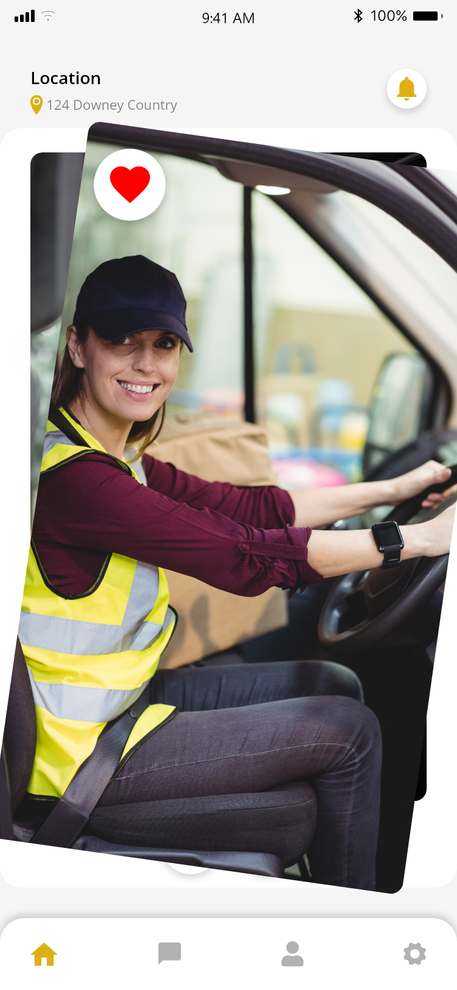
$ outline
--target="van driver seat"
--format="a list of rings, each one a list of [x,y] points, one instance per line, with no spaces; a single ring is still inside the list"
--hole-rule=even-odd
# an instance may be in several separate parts
[[[71,847],[92,851],[277,877],[284,877],[284,868],[299,861],[312,842],[317,818],[317,803],[313,789],[306,782],[293,782],[265,792],[235,794],[152,801],[108,807],[95,807],[85,830]],[[36,743],[36,723],[34,702],[22,648],[17,642],[5,728],[0,781],[0,837],[30,842],[51,809],[47,801],[36,801],[27,796],[26,791],[32,770]]]

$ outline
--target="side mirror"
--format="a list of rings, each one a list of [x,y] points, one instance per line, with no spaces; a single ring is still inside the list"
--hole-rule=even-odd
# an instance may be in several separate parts
[[[369,423],[363,458],[363,472],[365,476],[393,452],[416,438],[429,424],[433,395],[433,376],[430,366],[420,354],[400,352],[389,355],[382,364],[373,389],[369,413]]]

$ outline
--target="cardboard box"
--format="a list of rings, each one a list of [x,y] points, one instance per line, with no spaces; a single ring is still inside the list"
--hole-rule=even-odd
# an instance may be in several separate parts
[[[213,414],[195,413],[179,415],[167,418],[158,440],[149,447],[148,453],[163,461],[172,463],[178,468],[198,476],[208,481],[225,481],[242,486],[275,485],[276,476],[271,464],[266,433],[260,426]]]
[[[178,614],[178,623],[171,640],[161,657],[159,667],[174,668],[217,652],[231,648],[244,641],[286,625],[288,621],[287,606],[287,593],[275,587],[255,598],[236,596],[209,586],[195,579],[166,570],[170,593],[170,602]]]

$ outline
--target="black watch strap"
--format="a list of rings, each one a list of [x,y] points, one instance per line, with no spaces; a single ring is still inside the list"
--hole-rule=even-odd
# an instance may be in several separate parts
[[[390,549],[384,551],[384,559],[381,568],[387,568],[397,566],[401,563],[401,546],[396,548]]]
[[[404,546],[404,541],[398,524],[393,520],[387,520],[372,525],[372,532],[378,551],[383,554],[383,561],[380,567],[385,569],[397,566],[401,563],[401,552]]]

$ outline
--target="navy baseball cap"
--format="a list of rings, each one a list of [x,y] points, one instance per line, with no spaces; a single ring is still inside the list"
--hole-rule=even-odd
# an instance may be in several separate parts
[[[186,301],[179,283],[175,275],[161,266],[141,255],[137,255],[107,261],[103,263],[88,276],[82,286],[77,299],[73,322],[87,321],[98,336],[109,342],[144,330],[161,329],[174,333],[193,351],[185,321]]]

